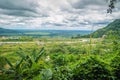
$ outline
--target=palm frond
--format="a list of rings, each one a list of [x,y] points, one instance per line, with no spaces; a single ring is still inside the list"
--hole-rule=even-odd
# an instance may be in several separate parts
[[[35,62],[38,62],[39,58],[41,57],[44,52],[44,46],[40,51],[37,57],[36,58]]]

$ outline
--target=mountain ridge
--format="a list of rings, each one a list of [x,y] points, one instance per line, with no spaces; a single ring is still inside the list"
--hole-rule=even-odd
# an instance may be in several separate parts
[[[18,31],[9,29],[1,28],[0,29],[0,34],[3,33],[18,33]]]
[[[116,35],[120,35],[120,19],[117,19],[115,20],[106,26],[106,27],[99,29],[92,33],[88,35],[82,36],[83,37],[90,37],[90,35],[94,38],[98,38],[103,36],[104,35],[111,35],[109,34]]]

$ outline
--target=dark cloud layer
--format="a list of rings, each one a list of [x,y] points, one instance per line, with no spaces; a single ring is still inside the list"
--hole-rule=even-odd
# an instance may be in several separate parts
[[[0,0],[0,13],[8,15],[19,16],[27,17],[32,16],[37,16],[38,13],[37,12],[36,8],[38,7],[38,3],[36,1],[32,0]]]
[[[2,9],[15,10],[22,10],[35,12],[35,8],[38,7],[37,3],[32,0],[21,0],[23,1],[19,0],[0,0],[0,8]]]
[[[93,7],[91,8],[95,8],[98,7],[96,8],[104,7],[108,4],[107,3],[105,0],[78,0],[74,3],[71,3],[74,8],[79,9],[90,8]]]

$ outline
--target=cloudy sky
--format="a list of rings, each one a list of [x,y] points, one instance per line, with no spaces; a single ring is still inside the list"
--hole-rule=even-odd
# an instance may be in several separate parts
[[[120,17],[120,8],[119,3],[116,4],[116,8],[114,10],[112,14],[107,14],[106,11],[108,7],[108,4],[106,0],[0,0],[0,27],[4,28],[17,29],[40,29],[40,30],[45,29],[49,29],[68,30],[91,30],[93,26],[94,31],[95,30],[101,28],[105,26],[109,23],[115,19]]]

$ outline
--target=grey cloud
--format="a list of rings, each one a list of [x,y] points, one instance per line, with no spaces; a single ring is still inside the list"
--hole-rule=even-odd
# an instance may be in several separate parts
[[[34,17],[38,15],[39,14],[37,14],[33,12],[22,10],[8,10],[2,9],[1,8],[0,13],[5,15],[6,14],[7,15],[16,16],[29,17]]]
[[[102,7],[100,8],[107,6],[107,4],[106,0],[77,0],[75,3],[71,2],[70,3],[74,8],[79,9],[90,8],[90,7],[94,8],[98,8]]]
[[[0,13],[3,14],[14,16],[29,17],[33,16],[32,17],[38,16],[36,17],[46,17],[47,15],[43,13],[41,12],[43,11],[39,12],[36,10],[38,9],[40,5],[38,4],[38,0],[0,0]]]
[[[4,9],[13,10],[24,10],[37,12],[35,10],[36,7],[38,7],[37,1],[36,3],[34,0],[21,0],[23,1],[19,0],[0,0],[0,8]]]
[[[65,26],[65,24],[55,23],[51,25],[60,26]]]
[[[106,22],[108,21],[101,22],[103,21],[94,23],[94,25],[105,25],[109,23],[111,21]]]
[[[45,22],[40,25],[45,26],[60,26],[58,27],[62,26],[66,26],[67,25],[63,23],[59,23],[51,22],[53,23],[49,22]]]

